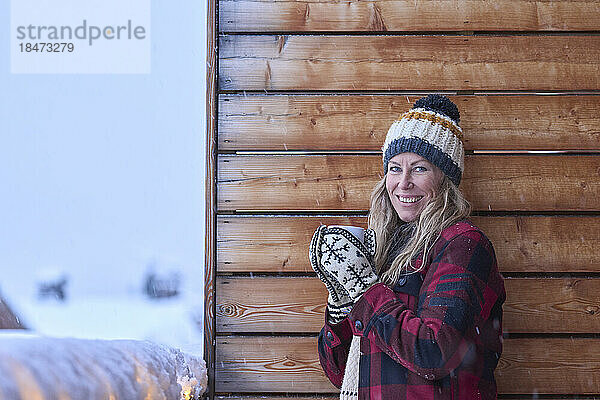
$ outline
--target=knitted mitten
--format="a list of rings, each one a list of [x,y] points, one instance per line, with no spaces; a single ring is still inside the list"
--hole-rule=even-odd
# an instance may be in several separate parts
[[[352,305],[377,279],[372,262],[372,258],[375,253],[375,232],[367,228],[364,235],[364,243],[357,238],[344,228],[320,226],[317,230],[311,242],[311,264],[319,277],[325,284],[333,301],[339,305],[341,301],[345,302],[349,299]]]
[[[353,301],[346,293],[342,285],[328,272],[321,266],[321,254],[320,249],[324,234],[327,229],[327,225],[322,225],[314,232],[309,249],[309,257],[311,266],[316,273],[318,277],[325,285],[329,293],[327,302],[327,306],[329,313],[329,323],[336,324],[343,320],[352,309]]]

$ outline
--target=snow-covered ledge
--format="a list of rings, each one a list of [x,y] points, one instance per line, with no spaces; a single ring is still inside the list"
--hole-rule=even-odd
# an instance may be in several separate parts
[[[199,399],[207,385],[206,367],[202,358],[182,352],[176,349],[146,341],[126,340],[93,340],[43,337],[31,335],[0,333],[0,399],[7,400],[52,399],[87,400],[186,399]]]

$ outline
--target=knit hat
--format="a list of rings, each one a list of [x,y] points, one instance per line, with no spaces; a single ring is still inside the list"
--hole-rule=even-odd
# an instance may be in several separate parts
[[[410,152],[420,155],[438,167],[455,185],[459,185],[464,169],[464,149],[462,141],[462,130],[459,125],[460,116],[457,106],[445,96],[437,94],[431,94],[416,101],[411,110],[401,115],[398,120],[394,121],[389,129],[382,149],[383,155],[384,173],[387,173],[388,163],[391,158],[400,153]]]

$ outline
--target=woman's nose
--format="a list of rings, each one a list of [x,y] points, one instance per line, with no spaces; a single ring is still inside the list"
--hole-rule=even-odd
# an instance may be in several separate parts
[[[400,177],[400,182],[399,180],[398,186],[403,190],[412,188],[413,185],[410,174],[407,172],[403,172]]]

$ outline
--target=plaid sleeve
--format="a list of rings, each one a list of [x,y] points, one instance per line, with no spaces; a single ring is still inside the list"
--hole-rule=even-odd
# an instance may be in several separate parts
[[[479,230],[471,230],[460,234],[447,241],[431,262],[419,294],[419,305],[416,312],[408,308],[391,289],[381,283],[372,287],[358,300],[349,316],[350,326],[355,334],[365,336],[384,352],[410,370],[427,379],[441,379],[461,364],[467,355],[475,350],[473,341],[468,339],[479,323],[486,320],[498,297],[497,288],[488,285],[488,279],[495,281],[494,275],[498,273],[492,244]]]
[[[345,367],[352,338],[352,331],[347,317],[337,324],[333,324],[329,323],[329,312],[327,309],[325,317],[326,322],[319,334],[318,341],[318,349],[319,359],[324,372],[329,379],[336,387],[341,388]]]

